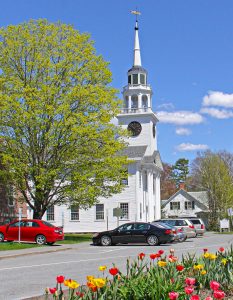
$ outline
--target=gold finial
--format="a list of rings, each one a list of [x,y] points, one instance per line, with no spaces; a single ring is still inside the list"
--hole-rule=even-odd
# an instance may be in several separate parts
[[[136,16],[136,22],[139,14],[140,16],[141,14],[141,12],[137,10],[133,10],[130,12]]]

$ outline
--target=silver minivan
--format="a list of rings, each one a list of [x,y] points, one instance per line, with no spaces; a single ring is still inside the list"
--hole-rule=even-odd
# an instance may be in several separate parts
[[[175,227],[179,229],[181,229],[182,228],[185,233],[186,233],[188,238],[195,237],[197,236],[197,233],[193,223],[189,220],[184,218],[177,218],[175,219],[172,218],[168,219],[160,219],[159,221],[169,225],[170,226]]]

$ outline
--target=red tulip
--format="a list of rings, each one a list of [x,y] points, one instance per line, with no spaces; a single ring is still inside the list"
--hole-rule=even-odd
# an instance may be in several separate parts
[[[211,281],[210,284],[210,288],[215,291],[216,290],[218,290],[220,286],[220,284],[216,281]]]
[[[204,253],[208,251],[208,250],[209,249],[205,248],[203,249]]]
[[[192,295],[190,299],[191,300],[200,300],[200,297],[197,295]]]
[[[162,255],[164,252],[164,250],[160,250],[159,249],[158,254]]]
[[[60,275],[59,277],[58,275],[56,279],[58,284],[59,282],[60,284],[64,282],[65,278],[64,276]]]
[[[194,285],[195,285],[196,279],[194,278],[186,278],[185,281],[186,284],[191,286]]]
[[[193,293],[194,289],[193,287],[189,286],[187,287],[185,287],[185,293],[188,295]]]
[[[110,274],[114,276],[117,274],[118,274],[119,271],[118,268],[114,267],[115,268],[110,268],[109,271]]]
[[[213,295],[215,299],[223,299],[225,297],[225,293],[221,290],[214,290],[214,291]]]
[[[157,259],[157,254],[150,254],[150,257],[153,261],[156,257]]]
[[[139,253],[138,256],[139,259],[142,260],[143,260],[144,256],[145,258],[145,253]]]
[[[185,267],[181,265],[177,265],[176,267],[177,271],[182,271],[184,268]]]
[[[77,291],[76,294],[78,296],[81,298],[84,297],[84,293],[80,292]]]
[[[222,247],[220,247],[219,250],[220,252],[224,252],[225,249]]]
[[[55,288],[49,288],[50,293],[53,294],[58,290]]]
[[[180,295],[176,292],[169,292],[169,299],[172,300],[176,300],[178,297]]]
[[[212,300],[214,299],[210,296],[208,296],[204,299],[207,300]]]

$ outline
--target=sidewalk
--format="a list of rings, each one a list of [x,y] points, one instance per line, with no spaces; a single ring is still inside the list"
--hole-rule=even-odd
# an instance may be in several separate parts
[[[57,245],[49,246],[44,246],[36,248],[29,248],[17,250],[0,251],[0,260],[3,259],[11,258],[28,255],[34,255],[38,254],[51,253],[56,252],[69,250],[76,247],[73,246],[76,244],[67,244],[61,245],[55,244]]]

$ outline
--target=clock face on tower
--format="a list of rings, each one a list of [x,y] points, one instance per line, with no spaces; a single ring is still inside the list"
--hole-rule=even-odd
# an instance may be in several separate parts
[[[134,135],[134,137],[139,135],[141,133],[142,127],[140,123],[136,121],[131,122],[128,126],[128,131],[130,131],[132,135],[133,137]]]

